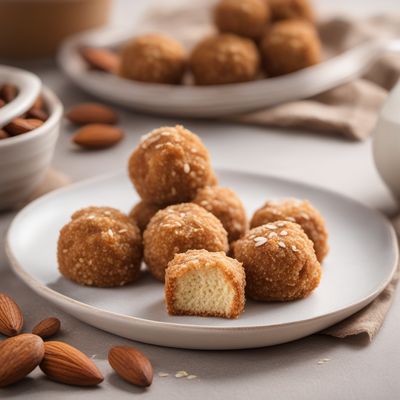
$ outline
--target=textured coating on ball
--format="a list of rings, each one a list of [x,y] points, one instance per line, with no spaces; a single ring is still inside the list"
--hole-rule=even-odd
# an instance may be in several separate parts
[[[168,262],[178,253],[183,253],[188,250],[203,249],[210,251],[222,251],[226,253],[228,250],[228,244],[227,233],[223,227],[222,223],[213,215],[198,205],[191,203],[184,203],[170,206],[157,212],[148,225],[143,235],[144,243],[144,259],[152,275],[159,280],[163,281]]]
[[[270,8],[271,14],[273,20],[300,19],[304,19],[313,23],[315,19],[315,14],[312,6],[309,0],[267,0]]]
[[[317,209],[307,200],[289,199],[284,199],[280,201],[268,201],[259,209],[254,213],[250,224],[251,228],[280,220],[286,220],[299,224],[312,242],[313,242],[316,255],[319,262],[323,261],[329,251],[328,238],[328,233],[324,219]]]
[[[138,81],[154,83],[177,84],[181,82],[186,68],[187,62],[186,52],[179,42],[167,36],[159,34],[149,34],[137,37],[127,43],[122,49],[119,75],[125,78]]]
[[[199,137],[183,127],[179,125],[175,127],[161,127],[144,136],[139,144],[130,157],[128,168],[130,177],[136,189],[143,201],[161,206],[191,201],[195,196],[199,188],[209,185],[215,181],[215,175],[212,169],[209,154]]]
[[[129,220],[125,222],[121,219],[115,218],[111,215],[104,215],[104,208],[99,211],[92,207],[88,210],[82,210],[74,214],[73,218],[61,229],[58,242],[58,263],[61,274],[77,283],[89,286],[108,287],[121,286],[134,281],[139,277],[142,254],[142,240],[138,227]],[[119,215],[118,210],[111,212]]]
[[[299,225],[288,221],[276,221],[275,223],[267,224],[251,229],[245,236],[234,243],[234,254],[236,259],[242,263],[246,273],[246,294],[254,300],[265,301],[286,301],[300,299],[309,295],[319,285],[321,274],[321,268],[314,251],[312,243]]]
[[[190,57],[190,67],[197,85],[210,85],[225,84],[243,82],[254,80],[259,70],[260,61],[258,51],[255,45],[251,40],[234,35],[225,33],[209,37],[200,42],[193,50]]]
[[[142,233],[145,230],[148,224],[151,219],[156,213],[160,208],[160,206],[149,203],[143,202],[145,201],[140,201],[132,208],[128,216],[136,223]]]
[[[199,190],[193,202],[203,207],[217,217],[222,223],[228,234],[228,238],[229,242],[239,239],[248,229],[248,222],[245,209],[242,202],[236,193],[232,189],[216,186],[208,186]]]
[[[276,76],[291,73],[319,63],[321,60],[321,44],[317,33],[313,26],[307,22],[299,20],[285,20],[274,24],[265,34],[261,42],[260,49],[264,67],[266,74],[270,76]]]
[[[233,33],[237,35],[253,39],[259,38],[262,34],[270,18],[270,13],[265,0],[221,0],[214,9],[214,17],[215,23],[220,32],[229,33]]]

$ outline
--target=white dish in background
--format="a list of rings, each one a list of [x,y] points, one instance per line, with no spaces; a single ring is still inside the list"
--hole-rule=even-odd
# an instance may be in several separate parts
[[[326,91],[363,74],[370,65],[389,49],[397,50],[399,43],[380,39],[371,39],[318,65],[280,77],[265,79],[244,83],[208,86],[174,85],[154,84],[131,81],[110,74],[89,70],[87,65],[82,59],[78,50],[84,46],[105,47],[115,47],[132,37],[135,33],[108,28],[79,34],[68,39],[63,44],[58,55],[58,61],[61,68],[76,85],[95,96],[122,106],[149,113],[176,116],[207,118],[252,111],[285,102],[306,98]]]
[[[231,171],[218,171],[221,185],[232,187],[243,200],[249,215],[268,198],[296,197],[309,199],[325,216],[330,234],[330,253],[324,264],[321,284],[311,296],[303,300],[284,303],[259,303],[248,301],[244,313],[236,320],[212,318],[167,316],[163,299],[163,285],[147,274],[134,284],[119,288],[105,289],[82,287],[61,277],[57,269],[56,246],[59,230],[68,220],[73,211],[87,205],[108,205],[127,211],[138,199],[127,176],[123,172],[72,185],[49,194],[31,203],[16,216],[9,230],[7,240],[7,253],[16,274],[37,293],[79,319],[98,328],[128,338],[157,345],[199,349],[230,349],[249,348],[279,344],[297,339],[316,332],[344,319],[362,308],[374,299],[389,282],[397,266],[398,256],[397,240],[393,228],[383,216],[361,204],[335,193],[300,183],[267,176]]]
[[[42,87],[42,93],[50,117],[39,127],[29,132],[4,139],[0,141],[0,210],[18,207],[29,197],[43,179],[52,159],[59,132],[60,123],[63,112],[63,106],[55,94],[46,87]],[[35,93],[27,107],[23,112],[27,111],[37,97],[38,93]],[[9,106],[11,107],[14,101]]]

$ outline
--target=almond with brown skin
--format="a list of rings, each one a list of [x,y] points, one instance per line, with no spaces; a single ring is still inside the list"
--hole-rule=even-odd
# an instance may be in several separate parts
[[[118,128],[103,124],[90,124],[81,128],[74,134],[72,138],[73,142],[80,146],[84,148],[91,149],[98,149],[107,148],[112,146],[116,144],[122,139],[124,135],[122,130]]]
[[[49,338],[55,335],[59,332],[61,324],[59,319],[58,319],[54,317],[50,317],[41,321],[33,328],[32,333],[41,337],[42,339]]]
[[[79,125],[83,125],[95,123],[104,124],[108,124],[112,125],[117,123],[118,119],[118,115],[112,108],[102,104],[96,103],[82,103],[73,107],[67,112],[66,117],[69,121],[75,124]]]
[[[33,130],[37,128],[43,124],[43,121],[36,119],[34,119],[14,118],[14,119],[5,126],[4,125],[4,130],[11,136],[16,136]]]
[[[7,132],[2,129],[0,129],[0,140],[5,139],[9,137],[7,133]]]
[[[27,115],[29,118],[41,120],[41,121],[45,122],[48,118],[49,117],[47,112],[39,108],[36,108],[34,107],[29,110],[28,109]]]
[[[15,85],[9,84],[4,84],[0,89],[0,97],[7,103],[11,102],[13,100],[17,97],[18,93],[18,89]]]
[[[126,346],[115,346],[109,351],[108,360],[111,366],[119,376],[131,383],[138,386],[146,387],[151,385],[153,378],[153,369],[151,363],[148,358],[141,353],[141,352],[134,348]]]
[[[119,67],[120,61],[120,57],[115,52],[105,49],[86,47],[81,50],[81,54],[83,58],[89,65],[93,69],[99,70],[110,73],[116,73]]]
[[[7,336],[14,336],[18,334],[22,330],[23,324],[23,316],[20,308],[13,299],[4,293],[0,293],[0,333]]]
[[[4,387],[17,382],[22,379],[32,371],[39,365],[43,358],[44,354],[44,344],[42,339],[38,336],[31,334],[22,334],[6,340],[0,343],[0,387]]]
[[[45,342],[45,355],[40,365],[41,370],[51,379],[68,385],[87,386],[93,386],[102,382],[104,378],[96,366],[85,354],[73,347],[65,343],[56,341]]]

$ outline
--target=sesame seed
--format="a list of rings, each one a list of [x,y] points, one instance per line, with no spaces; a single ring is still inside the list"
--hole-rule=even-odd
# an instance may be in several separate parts
[[[107,232],[109,236],[113,237],[114,235],[113,231],[110,229],[109,228]]]
[[[291,248],[293,252],[298,252],[298,250],[296,246],[294,245],[292,245]]]
[[[122,229],[117,232],[119,233],[123,233],[127,232],[127,229]]]
[[[169,373],[161,372],[159,372],[158,375],[160,377],[165,377],[169,376]]]
[[[110,216],[111,214],[111,212],[109,211],[104,211],[104,213],[106,216]]]
[[[189,374],[185,371],[178,371],[175,375],[176,379],[177,378],[187,377]]]
[[[284,248],[286,248],[286,244],[284,242],[280,241],[278,243],[279,247]]]
[[[309,220],[310,219],[309,215],[305,213],[301,213],[300,216],[306,220]]]
[[[273,238],[278,236],[276,232],[271,232],[268,234],[268,238]]]
[[[90,220],[95,219],[95,215],[90,215],[86,218]]]
[[[191,380],[192,379],[194,379],[198,377],[195,375],[188,375],[187,378],[187,379]]]
[[[256,243],[255,242],[255,247],[257,247],[261,246],[267,242],[267,238],[263,237],[255,237],[254,240]]]
[[[295,218],[291,217],[287,217],[286,220],[292,222],[296,222]]]
[[[289,233],[285,230],[282,230],[280,233],[281,236],[287,236],[288,234]]]
[[[273,224],[266,224],[266,227],[269,229],[273,230],[277,229],[277,226]]]
[[[63,249],[63,251],[62,251],[64,254],[68,252],[68,249]]]
[[[184,165],[184,171],[187,175],[190,171],[190,165],[186,163]]]
[[[285,222],[278,222],[277,225],[279,227],[284,227],[286,225]]]

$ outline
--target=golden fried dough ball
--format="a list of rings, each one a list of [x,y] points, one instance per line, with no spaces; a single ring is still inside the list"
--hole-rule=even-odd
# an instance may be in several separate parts
[[[221,33],[231,33],[252,39],[258,39],[262,34],[270,18],[270,13],[265,0],[221,0],[214,9],[214,17],[215,23]]]
[[[65,225],[60,232],[57,255],[60,273],[67,278],[77,283],[89,286],[104,287],[110,287],[121,286],[134,281],[139,277],[142,255],[142,239],[138,227],[128,219],[125,223],[118,210],[108,209],[109,215],[103,213],[108,210],[92,208],[80,211],[74,214],[70,222]]]
[[[309,0],[266,0],[270,8],[271,15],[273,20],[298,19],[304,19],[312,22],[315,20],[315,16],[314,11],[312,5]]]
[[[275,76],[291,73],[313,65],[318,64],[321,60],[321,46],[319,38],[313,26],[305,21],[297,20],[285,20],[274,24],[265,34],[260,45],[260,50],[266,75]]]
[[[190,57],[190,67],[197,85],[208,85],[225,84],[250,81],[255,79],[258,72],[260,63],[259,56],[256,46],[251,40],[234,35],[225,33],[209,37],[200,42],[193,50]]]
[[[242,265],[238,261],[226,256],[224,252],[209,252],[205,250],[190,250],[185,253],[176,254],[174,258],[169,262],[165,278],[165,297],[168,313],[172,315],[189,315],[213,317],[236,318],[243,312],[245,301],[245,275]]]
[[[215,186],[208,186],[199,190],[193,202],[203,207],[217,217],[222,223],[228,234],[228,238],[229,242],[236,240],[246,232],[248,228],[248,223],[245,209],[242,202],[236,193],[232,189]]]
[[[228,246],[227,233],[223,227],[222,223],[213,215],[198,205],[191,203],[182,203],[184,204],[173,205],[159,211],[155,215],[150,221],[144,233],[144,259],[150,271],[156,279],[163,281],[166,268],[168,264],[174,257],[178,253],[183,253],[188,250],[197,249],[204,249],[210,251],[228,251]]]
[[[180,125],[173,127],[162,127],[154,130],[142,138],[141,142],[131,155],[128,167],[129,175],[136,189],[143,201],[161,206],[191,201],[195,196],[198,189],[214,182],[215,176],[211,166],[209,154],[199,137]]]
[[[71,219],[75,219],[79,218],[83,216],[92,215],[108,217],[118,220],[123,223],[133,223],[127,215],[116,209],[111,207],[104,207],[90,206],[85,208],[84,208],[77,211],[72,214]]]
[[[314,245],[314,249],[318,260],[322,262],[329,250],[328,239],[328,234],[325,222],[322,216],[316,208],[307,200],[289,199],[285,199],[280,201],[268,201],[259,209],[255,212],[251,220],[250,226],[252,228],[279,220],[286,220],[299,224],[307,235]]]
[[[122,49],[119,75],[125,78],[138,81],[146,82],[170,84],[177,84],[181,82],[186,68],[187,59],[185,50],[179,42],[167,36],[159,34],[149,34],[137,37],[127,43]]]
[[[266,224],[252,229],[242,238],[234,243],[234,254],[236,259],[244,264],[246,276],[246,294],[254,300],[267,301],[286,301],[300,299],[306,297],[319,285],[321,274],[321,268],[314,251],[312,243],[299,225],[288,221],[277,221],[274,223]]]
[[[160,206],[149,203],[142,201],[140,201],[132,208],[129,214],[129,217],[132,218],[139,228],[142,233],[145,230],[148,224],[151,219],[156,213],[160,208]]]

